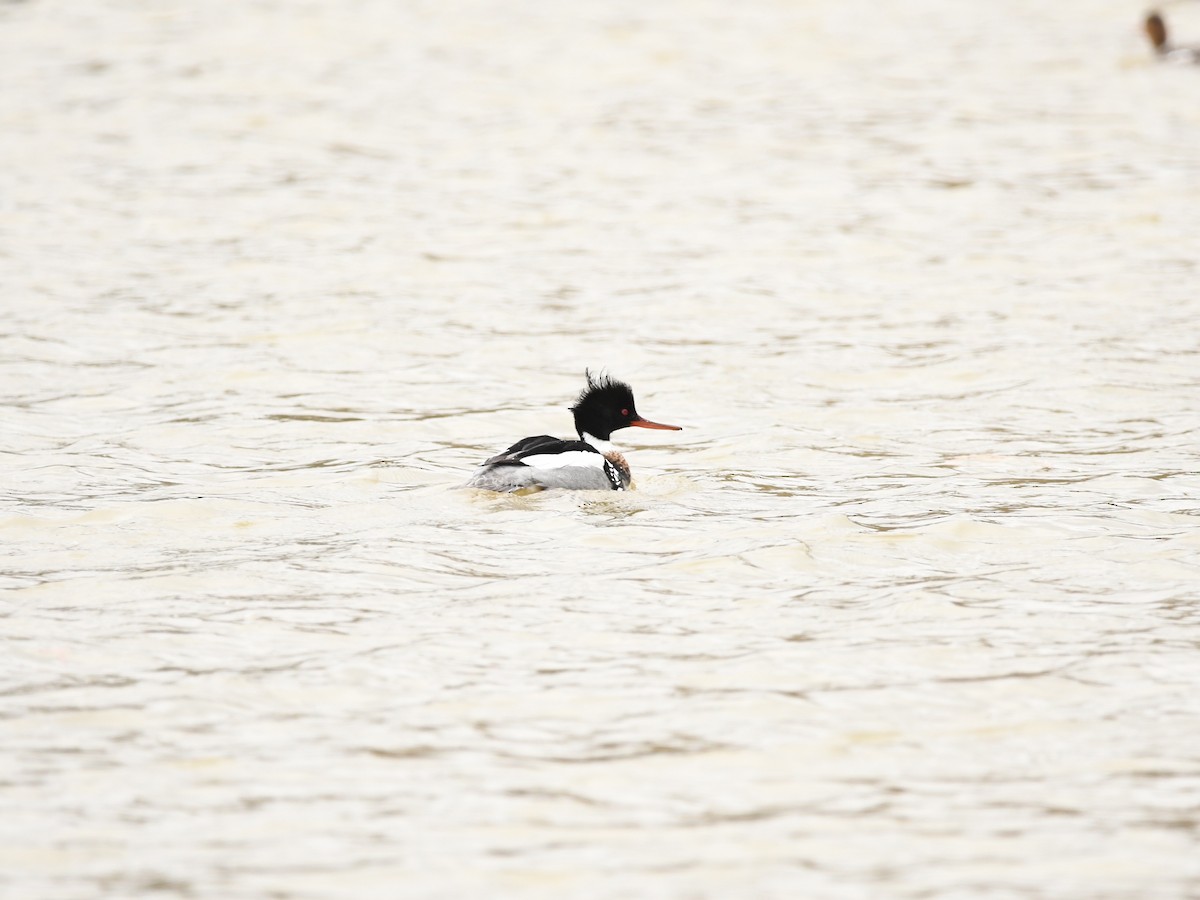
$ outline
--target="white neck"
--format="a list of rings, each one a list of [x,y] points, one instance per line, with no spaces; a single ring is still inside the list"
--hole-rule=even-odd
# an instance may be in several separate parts
[[[606,454],[616,452],[616,448],[614,444],[608,441],[597,438],[585,431],[582,435],[582,439],[601,453]]]

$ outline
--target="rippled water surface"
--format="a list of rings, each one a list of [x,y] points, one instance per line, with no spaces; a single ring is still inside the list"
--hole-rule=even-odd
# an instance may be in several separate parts
[[[0,894],[19,898],[166,897],[1185,897],[1200,891],[1200,292],[1200,69],[1154,64],[1130,2],[703,2],[185,2],[32,0],[0,5],[0,400],[2,404]],[[589,365],[631,381],[642,413],[685,431],[623,433],[637,491],[505,497],[456,489],[477,461],[527,434],[570,432],[570,404]]]

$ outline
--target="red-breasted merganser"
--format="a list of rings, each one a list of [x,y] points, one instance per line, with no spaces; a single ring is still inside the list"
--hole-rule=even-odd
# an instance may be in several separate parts
[[[1200,63],[1200,47],[1175,45],[1170,42],[1165,21],[1159,12],[1151,11],[1147,14],[1144,24],[1144,29],[1157,55],[1162,59],[1170,62],[1191,63]]]
[[[630,466],[609,440],[612,432],[629,426],[665,430],[683,430],[678,426],[662,424],[646,420],[637,413],[633,394],[629,385],[606,376],[595,378],[586,371],[587,385],[571,408],[579,440],[564,440],[546,435],[523,438],[502,453],[487,459],[465,486],[501,492],[532,491],[553,488],[584,490],[627,490],[631,481]]]

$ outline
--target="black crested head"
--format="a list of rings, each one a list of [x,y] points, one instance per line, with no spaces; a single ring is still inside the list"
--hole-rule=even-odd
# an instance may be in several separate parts
[[[581,438],[585,433],[601,440],[609,440],[612,432],[625,427],[638,418],[631,386],[604,374],[594,377],[589,370],[585,371],[587,385],[571,408],[574,416],[577,431]]]
[[[646,420],[637,413],[632,390],[629,385],[603,374],[594,378],[589,371],[585,371],[587,385],[572,408],[577,431],[581,439],[588,435],[599,440],[608,441],[614,431],[630,426],[662,430],[681,430],[678,426],[666,425]]]

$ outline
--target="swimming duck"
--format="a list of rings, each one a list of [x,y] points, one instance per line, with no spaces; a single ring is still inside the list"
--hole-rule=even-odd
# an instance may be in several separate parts
[[[594,377],[586,371],[586,386],[570,409],[573,414],[578,440],[561,439],[546,435],[527,437],[485,461],[464,486],[500,492],[534,491],[552,488],[583,490],[627,490],[631,482],[631,471],[627,462],[610,441],[613,432],[628,427],[664,430],[683,430],[677,426],[650,421],[638,415],[632,390],[628,384],[606,376]]]

